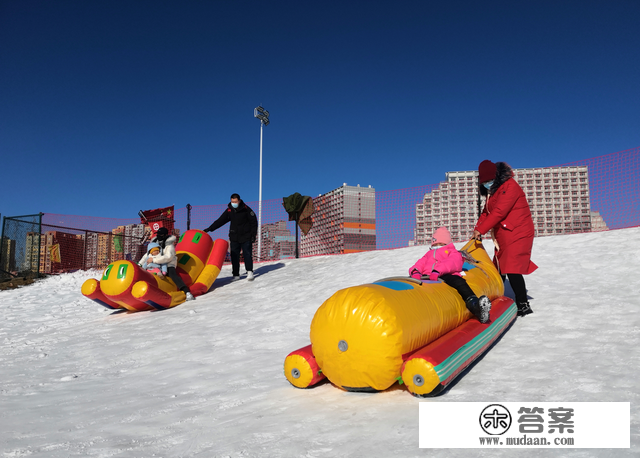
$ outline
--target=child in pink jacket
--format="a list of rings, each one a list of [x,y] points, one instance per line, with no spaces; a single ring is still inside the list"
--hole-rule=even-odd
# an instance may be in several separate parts
[[[429,251],[409,269],[409,273],[412,278],[420,280],[424,275],[431,281],[437,281],[439,277],[448,285],[456,289],[464,301],[469,311],[483,324],[488,322],[491,306],[490,300],[484,295],[479,298],[475,295],[461,274],[464,261],[462,256],[455,247],[450,234],[446,227],[441,227],[433,233],[431,247]]]

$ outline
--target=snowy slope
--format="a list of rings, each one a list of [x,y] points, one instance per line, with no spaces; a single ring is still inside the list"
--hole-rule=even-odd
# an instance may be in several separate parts
[[[259,265],[255,282],[230,282],[230,267],[224,268],[214,290],[194,301],[163,312],[112,313],[80,295],[80,286],[87,277],[98,277],[99,272],[82,272],[52,277],[25,288],[0,292],[0,452],[6,457],[392,457],[543,456],[600,457],[637,456],[640,445],[640,371],[640,279],[640,227],[602,233],[568,235],[535,239],[533,260],[541,267],[526,279],[534,314],[518,320],[497,345],[444,395],[427,401],[414,398],[401,386],[376,394],[347,393],[327,383],[311,390],[294,389],[283,376],[283,360],[289,352],[309,343],[309,326],[317,307],[337,290],[394,275],[405,275],[409,266],[425,252],[423,247],[291,260]],[[418,448],[418,402],[454,402],[459,401],[631,401],[631,450],[422,450]]]

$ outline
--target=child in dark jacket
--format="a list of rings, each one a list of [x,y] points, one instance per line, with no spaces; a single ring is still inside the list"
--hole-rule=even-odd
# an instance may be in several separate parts
[[[467,309],[483,324],[489,321],[491,302],[486,296],[477,297],[461,274],[464,261],[462,256],[455,247],[450,234],[446,227],[441,227],[433,233],[431,249],[409,269],[409,273],[412,278],[419,279],[426,275],[430,281],[437,281],[439,277],[448,285],[455,288],[465,302]]]

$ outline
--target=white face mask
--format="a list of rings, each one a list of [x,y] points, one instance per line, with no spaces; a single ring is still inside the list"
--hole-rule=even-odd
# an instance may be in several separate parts
[[[231,203],[232,207],[234,208],[238,208],[238,205],[240,204],[236,203]]]
[[[494,182],[494,180],[493,180],[483,183],[483,186],[488,190],[490,189]]]

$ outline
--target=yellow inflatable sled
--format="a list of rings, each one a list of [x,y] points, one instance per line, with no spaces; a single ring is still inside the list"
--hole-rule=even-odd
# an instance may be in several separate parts
[[[516,307],[512,300],[503,296],[504,288],[502,279],[480,242],[472,240],[461,249],[467,260],[465,279],[477,296],[486,295],[493,302],[489,324],[480,324],[468,310],[458,292],[441,281],[422,281],[404,277],[387,278],[373,283],[340,290],[322,304],[312,320],[310,332],[311,345],[290,353],[285,360],[285,376],[295,387],[306,388],[314,385],[326,377],[335,385],[349,391],[378,391],[387,389],[398,381],[405,384],[411,393],[417,396],[427,396],[439,393],[506,331],[516,316]]]

